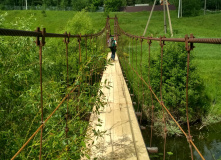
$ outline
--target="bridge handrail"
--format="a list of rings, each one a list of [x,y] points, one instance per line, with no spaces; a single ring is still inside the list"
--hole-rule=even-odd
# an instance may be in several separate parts
[[[124,31],[119,25],[118,23],[118,27],[123,34],[131,38],[141,39],[146,40],[161,41],[177,42],[186,42],[186,39],[184,38],[170,38],[162,37],[160,38],[146,37],[141,36],[133,35]],[[221,44],[221,38],[196,38],[193,36],[189,38],[188,39],[188,43],[200,43],[215,44]]]
[[[36,31],[28,31],[22,30],[8,29],[0,28],[0,35],[5,36],[16,36],[33,37],[49,37],[66,38],[70,37],[68,38],[73,38],[90,37],[95,37],[100,36],[103,32],[104,34],[106,27],[107,29],[107,24],[102,30],[96,33],[92,34],[87,34],[83,35],[79,34],[75,35],[67,34],[49,33],[44,33],[38,30],[39,26]]]

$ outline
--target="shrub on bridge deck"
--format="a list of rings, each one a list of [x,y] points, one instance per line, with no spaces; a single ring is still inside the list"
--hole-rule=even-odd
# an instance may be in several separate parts
[[[187,53],[183,44],[177,43],[171,44],[169,43],[164,46],[163,61],[163,86],[162,90],[163,96],[163,100],[165,104],[177,119],[182,121],[186,121],[186,83],[187,67],[186,69],[187,63]],[[192,51],[190,56],[189,85],[188,89],[189,97],[188,101],[189,109],[189,116],[192,121],[196,120],[202,117],[208,111],[209,103],[209,99],[206,93],[205,88],[203,82],[198,73],[196,68],[192,62],[194,52]],[[151,85],[154,91],[160,98],[160,86],[161,64],[161,55],[158,55],[156,59],[151,61]],[[161,109],[161,106],[158,105],[158,108]]]

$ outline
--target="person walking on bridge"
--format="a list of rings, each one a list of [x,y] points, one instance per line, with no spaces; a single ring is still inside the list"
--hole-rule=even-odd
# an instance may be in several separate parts
[[[115,56],[117,44],[116,38],[114,37],[112,37],[111,40],[111,47],[110,48],[112,53],[111,58],[113,60],[115,60]]]

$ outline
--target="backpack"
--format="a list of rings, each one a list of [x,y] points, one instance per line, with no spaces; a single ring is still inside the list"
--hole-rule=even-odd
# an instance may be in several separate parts
[[[108,47],[111,48],[112,46],[112,41],[111,36],[108,40]]]
[[[112,40],[111,43],[111,47],[115,47],[116,46],[115,41],[116,40]]]

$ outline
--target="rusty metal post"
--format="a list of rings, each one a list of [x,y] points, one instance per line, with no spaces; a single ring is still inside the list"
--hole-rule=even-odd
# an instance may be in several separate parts
[[[162,102],[162,81],[163,71],[162,67],[163,61],[163,48],[165,44],[164,45],[164,40],[162,43],[162,37],[160,37],[160,41],[161,51],[161,75],[160,88],[161,104]]]
[[[165,44],[163,40],[162,42],[162,38],[166,38],[164,37],[160,37],[161,54],[161,78],[160,89],[161,103],[163,115],[164,130],[164,156],[163,160],[165,160],[166,150],[166,134],[167,132],[165,119],[165,115],[163,107],[163,102],[162,91],[162,87],[163,83],[162,85],[163,70],[163,48]]]
[[[81,33],[79,39],[78,37],[79,49],[79,68],[80,70],[81,57]]]
[[[107,25],[106,23],[107,27],[106,38],[106,47],[108,47],[108,43],[107,43],[109,39],[110,35],[110,27],[109,20],[109,16],[107,16],[107,23],[106,21]]]
[[[90,78],[89,82],[90,80],[90,84],[92,87],[92,76],[91,65],[90,67],[90,75],[89,80]],[[90,42],[90,46],[92,49],[92,37],[91,35]]]
[[[87,59],[87,38],[86,36],[85,41],[86,53],[86,61]]]
[[[132,52],[132,68],[133,68],[133,38],[131,38],[132,39],[132,44],[131,44],[131,47],[132,49],[131,49],[131,52]],[[133,85],[132,86],[133,87],[133,85],[135,84],[135,81],[134,81],[134,73],[132,77],[133,80]],[[133,89],[133,95],[134,95],[134,89]],[[135,96],[132,96],[135,97]],[[133,99],[134,99],[134,98]]]
[[[137,90],[138,88],[137,99],[137,112],[139,112],[139,80],[138,78],[137,88],[138,86]],[[138,71],[137,62],[138,51],[137,48],[137,42],[138,38],[136,38],[136,71]]]
[[[193,48],[193,44],[192,42],[189,46],[188,43],[189,38],[187,34],[185,37],[185,46],[187,53],[188,51],[187,58],[187,70],[186,85],[186,113],[187,119],[188,135],[188,139],[189,145],[191,152],[191,159],[193,160],[193,156],[192,145],[190,144],[190,140],[192,140],[192,137],[190,133],[189,119],[188,114],[188,86],[189,72],[189,68],[190,56],[190,52],[194,47]],[[192,34],[190,38],[194,38]]]
[[[115,14],[114,23],[114,36],[118,42],[117,29],[117,16]]]
[[[100,64],[100,62],[97,66],[96,73],[95,71],[95,75],[96,81],[95,79],[96,83],[99,78],[99,71],[98,73]],[[98,48],[97,45],[98,47],[97,36],[96,39],[96,53],[95,53],[97,56],[97,52]]]
[[[86,53],[86,58],[85,56],[86,62],[88,58],[87,57],[87,37],[85,37],[85,41]],[[86,84],[88,81],[88,77],[86,75]]]
[[[141,124],[142,119],[142,115],[144,103],[144,92],[143,81],[141,83],[142,87],[142,91],[141,91],[143,99],[142,100],[141,110],[140,123]],[[141,48],[141,54],[140,67],[141,77],[143,80],[142,68],[142,44],[143,40],[140,36]]]
[[[118,19],[116,15],[116,38],[117,42],[119,37],[118,36]]]
[[[151,124],[151,131],[150,144],[150,148],[152,145],[152,135],[153,131],[154,119],[154,112],[153,97],[152,92],[150,91],[152,105],[151,109],[152,107],[152,111]],[[148,58],[148,75],[149,87],[151,90],[150,76],[150,48],[152,41],[150,40],[148,40],[148,47],[149,51]]]
[[[79,49],[79,70],[80,72],[81,64],[81,33],[79,39],[78,37]],[[79,99],[81,86],[81,82],[79,83],[78,92],[78,101]],[[79,106],[77,106],[77,111],[79,111]],[[82,76],[82,75],[81,74],[81,76]]]
[[[69,79],[68,64],[68,45],[70,41],[69,42],[70,32],[68,35],[67,32],[65,32],[65,35],[68,37],[65,37],[64,42],[66,45],[66,61],[67,75],[66,79],[67,78],[66,80],[67,82],[67,89],[68,91],[69,83]],[[67,105],[66,120],[66,126],[65,130],[66,134],[66,138],[68,138],[68,130],[69,132],[68,123],[68,117],[69,107],[68,109],[69,105],[68,107],[69,101],[69,94],[67,97]],[[68,145],[68,141],[67,139],[67,143]]]
[[[41,96],[40,100],[41,104],[41,124],[44,124],[43,113],[43,94],[42,79],[42,49],[45,44],[45,36],[46,30],[44,27],[41,33],[42,33],[42,39],[40,42],[39,37],[37,37],[37,41],[36,42],[39,47],[39,57],[40,73],[40,84]],[[41,128],[40,143],[40,147],[39,160],[43,159],[42,158],[42,147],[43,131],[43,127]],[[40,28],[37,28],[37,32],[40,32]]]

